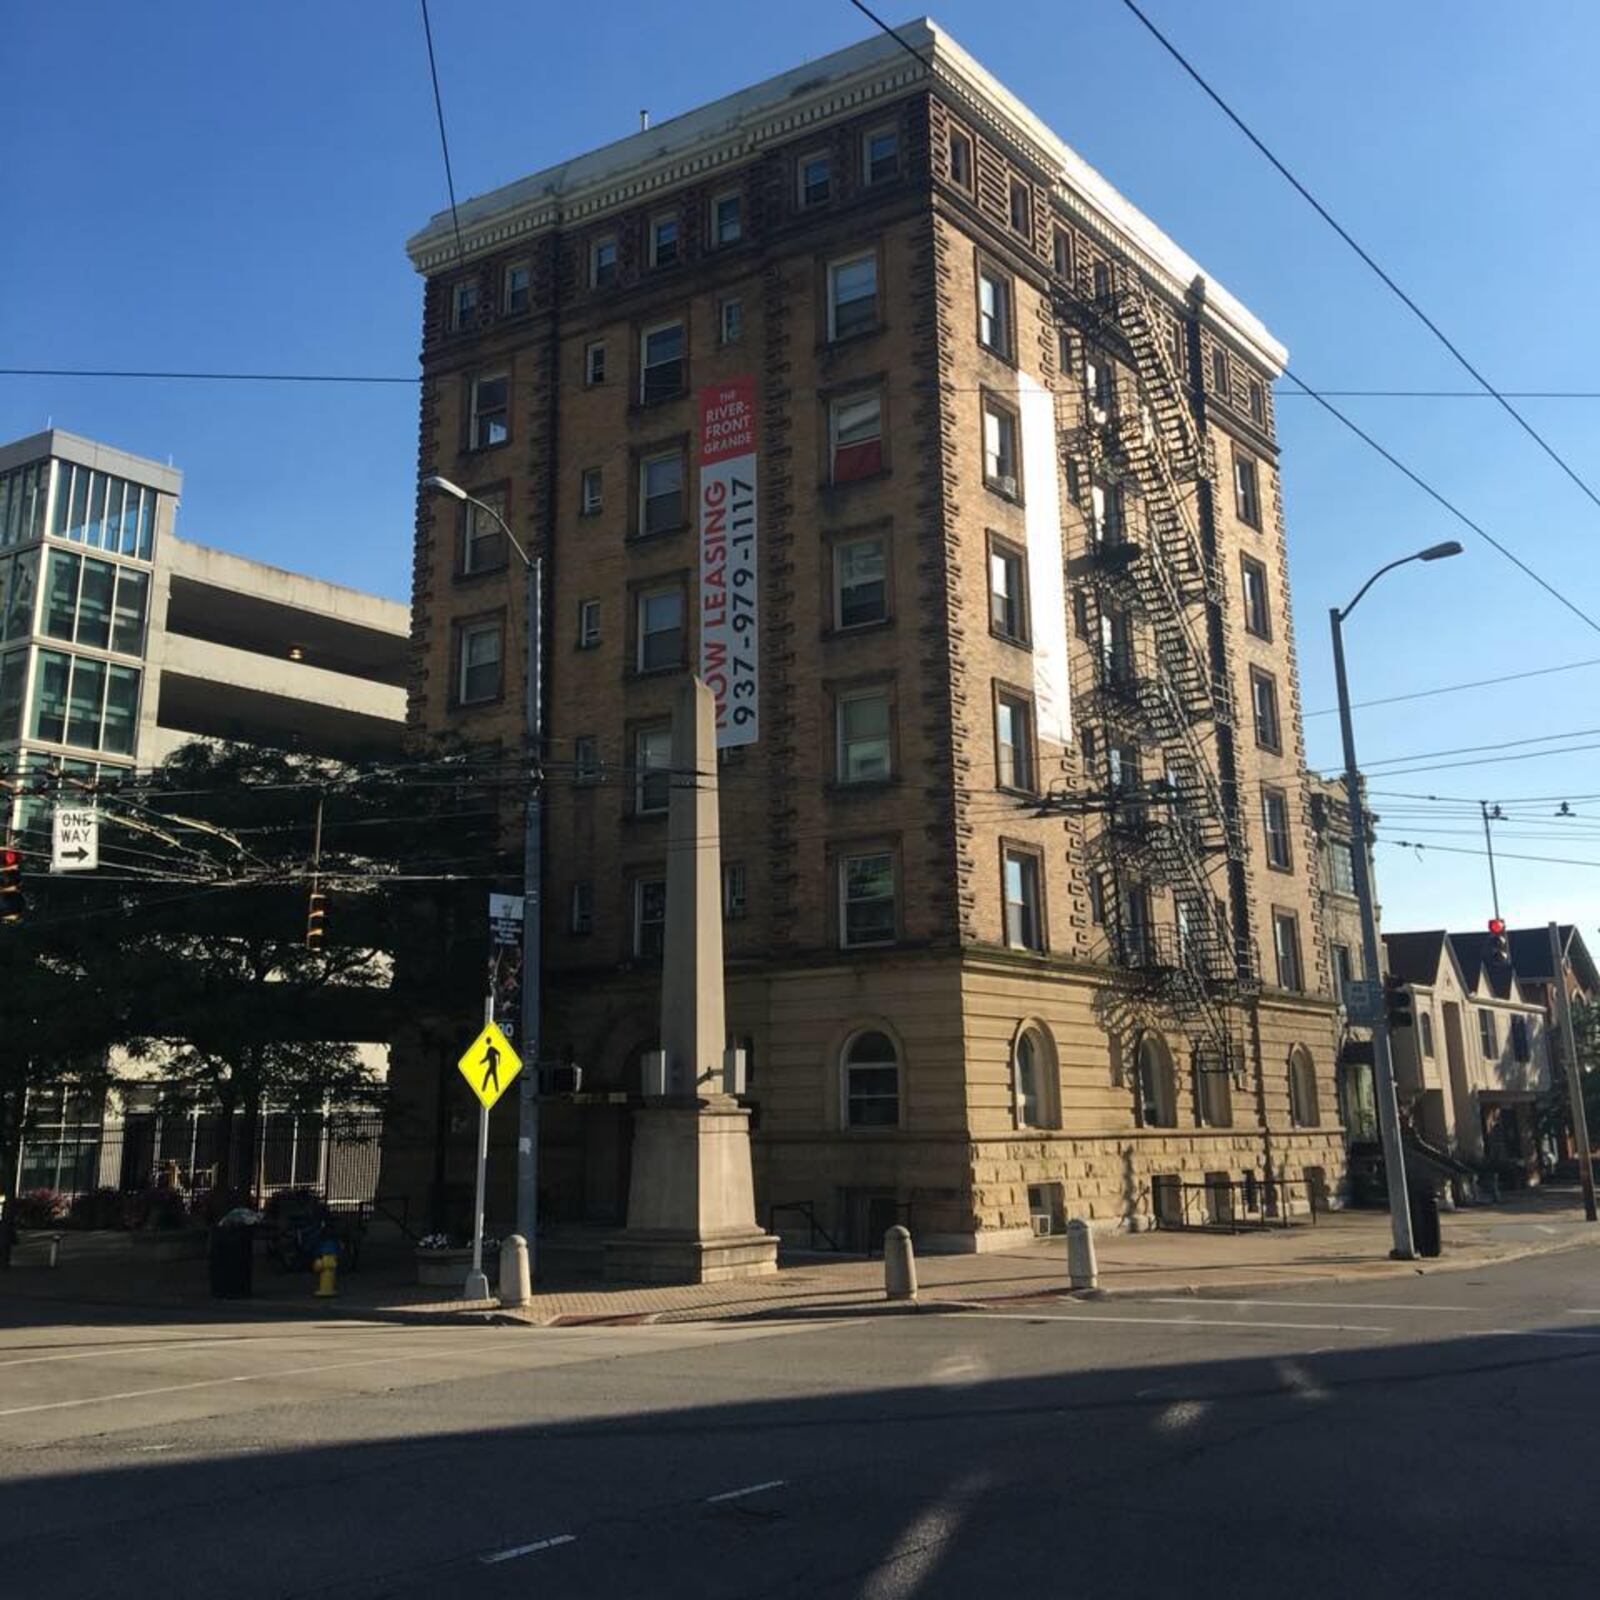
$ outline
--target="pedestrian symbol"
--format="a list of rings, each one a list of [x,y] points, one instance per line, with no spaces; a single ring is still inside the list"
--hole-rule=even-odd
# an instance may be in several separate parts
[[[491,1023],[486,1026],[459,1060],[458,1068],[474,1094],[486,1109],[491,1109],[521,1070],[522,1062],[499,1027]]]

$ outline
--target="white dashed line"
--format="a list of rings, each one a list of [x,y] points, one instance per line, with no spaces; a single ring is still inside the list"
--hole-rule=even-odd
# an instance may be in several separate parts
[[[492,1565],[574,1542],[577,1537],[572,1535],[560,1535],[513,1547],[481,1556],[479,1559],[482,1564]]]
[[[783,1486],[787,1480],[770,1480],[764,1482],[724,1492],[708,1497],[705,1503],[714,1504],[733,1500]]]
[[[1298,1322],[1247,1321],[1235,1319],[1209,1319],[1193,1317],[1167,1318],[1100,1315],[1041,1314],[1030,1311],[1014,1313],[987,1311],[962,1311],[961,1317],[1003,1320],[1020,1323],[1057,1322],[1141,1325],[1174,1328],[1224,1328],[1238,1332],[1273,1330],[1300,1330],[1360,1333],[1387,1333],[1391,1331],[1387,1326]]]
[[[1260,1307],[1313,1311],[1343,1309],[1414,1312],[1463,1313],[1480,1308],[1450,1305],[1427,1305],[1400,1303],[1300,1301],[1265,1299],[1227,1299],[1205,1295],[1182,1297],[1148,1297],[1143,1303],[1155,1305],[1189,1305]]]

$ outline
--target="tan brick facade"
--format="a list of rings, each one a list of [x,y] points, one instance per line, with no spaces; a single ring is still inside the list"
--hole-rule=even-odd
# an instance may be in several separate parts
[[[899,1215],[933,1246],[980,1249],[1028,1231],[1041,1211],[1111,1222],[1150,1214],[1153,1177],[1321,1172],[1332,1185],[1342,1164],[1325,947],[1317,931],[1268,364],[1197,298],[1155,283],[1145,292],[1202,380],[1180,396],[1211,445],[1215,620],[1198,603],[1184,627],[1213,637],[1238,714],[1228,792],[1242,849],[1206,866],[1206,918],[1216,901],[1265,985],[1231,982],[1216,1005],[1234,1042],[1202,1127],[1183,1034],[1197,1025],[1132,976],[1092,898],[1107,810],[1040,803],[1098,790],[1107,736],[1096,717],[1094,648],[1074,624],[1091,521],[1073,458],[1091,454],[1083,365],[1096,292],[1135,269],[1129,244],[1004,106],[941,79],[931,92],[876,55],[835,95],[823,72],[787,128],[775,113],[737,147],[632,175],[624,162],[571,201],[515,200],[500,223],[468,220],[469,264],[413,242],[427,279],[420,468],[504,500],[507,521],[547,571],[546,1055],[572,1054],[612,1103],[554,1107],[546,1115],[546,1207],[560,1219],[619,1222],[639,1052],[653,1041],[658,983],[640,916],[664,864],[665,818],[640,811],[640,740],[664,720],[677,674],[696,659],[695,393],[705,385],[753,374],[759,413],[761,739],[720,762],[723,856],[744,889],[726,924],[729,1032],[750,1044],[760,1205],[807,1204],[833,1236],[858,1244]],[[412,726],[515,750],[520,740],[521,569],[462,572],[467,526],[454,502],[423,497],[418,510]],[[840,903],[858,861],[893,863],[889,938],[842,948],[861,907]],[[1170,1126],[1140,1126],[1139,1037],[1152,1028],[1170,1041]],[[878,396],[880,455],[847,474],[832,459],[843,404]],[[861,331],[835,338],[831,269],[871,259],[876,303]],[[680,593],[686,625],[669,662],[650,668],[639,633],[646,597]],[[500,683],[463,704],[463,631],[501,622]],[[669,396],[645,398],[641,361],[662,324],[682,324],[684,370]],[[643,533],[648,464],[682,452],[682,513]],[[506,442],[473,448],[475,380],[509,379]],[[1305,993],[1279,994],[1272,957],[1273,907],[1297,919]],[[881,549],[883,598],[845,615],[840,561]],[[1290,849],[1285,871],[1266,868],[1261,786],[1283,789]],[[1255,746],[1250,667],[1273,675],[1280,723],[1275,750]],[[1318,1088],[1313,1125],[1291,1126],[1288,1055],[1309,1050]],[[1272,625],[1261,638],[1242,626],[1241,561],[1263,569]],[[1023,621],[998,625],[993,557],[1027,578]],[[995,476],[984,407],[1014,418],[1013,483]],[[862,695],[871,781],[855,782],[840,720]],[[1256,463],[1257,513],[1241,522],[1232,478],[1234,449]],[[1130,397],[1150,378],[1112,339],[1103,355]],[[1032,747],[1020,766],[997,736],[1003,702]],[[980,272],[1004,287],[1003,330],[984,318]],[[1006,852],[1036,887],[1006,914]],[[738,196],[739,239],[719,241],[719,200]],[[812,157],[829,159],[827,197],[805,204]],[[676,264],[651,268],[666,220],[676,221]],[[1215,348],[1229,365],[1229,398],[1207,392]],[[526,262],[527,308],[508,312],[505,288]],[[1212,728],[1194,736],[1208,771],[1224,771]],[[597,249],[615,241],[616,278],[596,285]],[[1065,737],[1034,737],[1056,708],[1068,714]],[[1179,914],[1165,888],[1151,902],[1163,927]],[[1065,585],[1053,616],[1038,609],[1048,580]],[[1055,708],[1052,644],[1071,690]],[[805,1233],[796,1210],[777,1216],[779,1231]],[[1036,565],[1053,536],[1061,570]]]

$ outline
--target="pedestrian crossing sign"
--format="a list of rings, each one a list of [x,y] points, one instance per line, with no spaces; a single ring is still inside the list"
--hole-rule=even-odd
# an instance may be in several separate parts
[[[522,1061],[500,1028],[489,1022],[458,1061],[458,1069],[486,1110],[492,1108],[522,1068]]]

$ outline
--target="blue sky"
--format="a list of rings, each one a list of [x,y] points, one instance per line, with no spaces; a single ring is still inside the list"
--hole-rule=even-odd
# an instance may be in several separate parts
[[[408,374],[415,372],[420,292],[401,245],[445,199],[420,18],[411,0],[275,0],[271,6],[56,0],[8,16],[8,88],[0,109],[0,202],[10,223],[0,299],[0,364]],[[1294,0],[1144,1],[1152,16],[1279,154],[1504,389],[1600,389],[1600,326],[1590,298],[1600,219],[1592,202],[1600,113],[1590,74],[1600,43],[1600,9],[1580,0],[1342,0],[1335,6]],[[1116,0],[953,0],[931,14],[1272,327],[1307,380],[1325,388],[1467,388],[1464,375],[1224,120]],[[411,389],[1,379],[0,438],[55,424],[181,465],[187,476],[180,531],[253,556],[404,597],[408,580],[416,404]],[[743,11],[699,0],[581,7],[433,0],[433,21],[459,194],[474,194],[634,129],[641,106],[662,118],[863,37],[870,24],[843,0]],[[1392,555],[1459,534],[1465,557],[1392,575],[1363,602],[1348,639],[1358,700],[1600,656],[1600,639],[1326,417],[1280,388],[1279,411],[1304,706],[1313,714],[1332,703],[1326,612]],[[1400,798],[1419,794],[1523,802],[1500,831],[1502,907],[1512,921],[1576,920],[1600,947],[1600,751],[1534,757],[1507,742],[1595,726],[1596,667],[1359,712],[1365,761],[1492,744],[1515,760],[1373,779],[1386,839],[1428,840],[1434,851],[1380,848],[1380,884],[1388,926],[1482,926],[1489,890],[1481,850],[1469,810]],[[1600,616],[1600,513],[1489,400],[1356,399],[1339,403],[1584,608]],[[1524,401],[1525,412],[1580,472],[1600,485],[1600,401]],[[1338,761],[1336,719],[1308,718],[1311,763]],[[1514,861],[1512,854],[1567,857],[1593,866]]]

